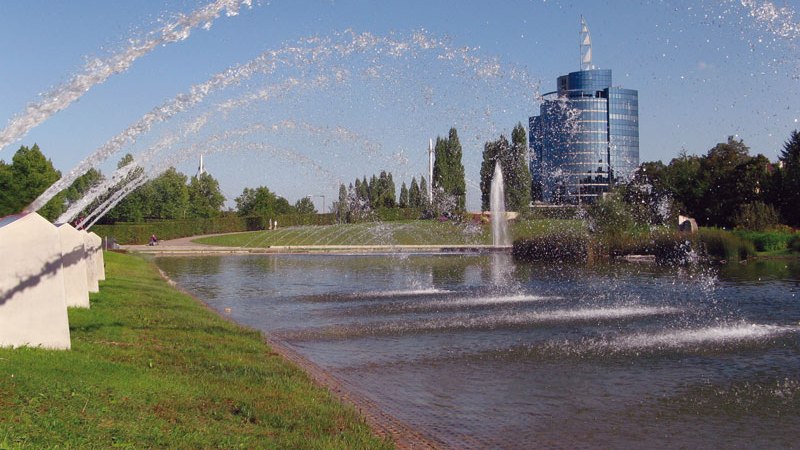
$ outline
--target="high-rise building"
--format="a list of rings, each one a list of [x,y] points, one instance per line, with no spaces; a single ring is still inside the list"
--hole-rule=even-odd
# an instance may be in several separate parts
[[[533,199],[553,203],[575,203],[592,202],[615,182],[629,179],[639,165],[638,91],[612,86],[612,70],[596,69],[592,64],[591,38],[585,20],[581,16],[581,70],[558,77],[556,91],[545,94],[538,116],[531,117],[529,121],[530,165],[533,182]]]

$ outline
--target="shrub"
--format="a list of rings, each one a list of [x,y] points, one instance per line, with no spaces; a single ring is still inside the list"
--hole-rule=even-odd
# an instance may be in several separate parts
[[[796,234],[791,237],[791,238],[788,243],[788,249],[794,252],[800,252],[800,234]]]
[[[733,220],[734,226],[738,229],[761,231],[766,230],[780,223],[780,218],[776,209],[771,205],[766,204],[762,202],[753,202],[740,205],[734,215]]]
[[[714,228],[701,228],[698,234],[699,239],[706,254],[710,257],[735,261],[743,260],[755,255],[755,248],[752,242],[743,239],[733,233],[727,231]]]
[[[587,262],[591,257],[590,240],[587,235],[579,233],[559,233],[538,236],[515,240],[512,249],[512,254],[516,260],[529,262],[536,261],[565,262]]]
[[[635,220],[629,205],[624,202],[619,193],[614,192],[609,194],[589,207],[588,212],[590,222],[592,227],[595,232],[606,235],[621,235],[633,231],[635,224]]]
[[[753,243],[757,251],[766,252],[779,251],[788,248],[789,241],[792,239],[793,235],[792,233],[777,231],[762,232],[752,231],[747,232],[741,231],[737,231],[736,235]]]

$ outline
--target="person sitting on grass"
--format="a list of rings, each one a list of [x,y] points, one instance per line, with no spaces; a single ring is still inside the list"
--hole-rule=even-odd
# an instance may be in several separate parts
[[[155,234],[153,234],[152,236],[151,234],[149,245],[151,246],[158,245],[158,240]]]

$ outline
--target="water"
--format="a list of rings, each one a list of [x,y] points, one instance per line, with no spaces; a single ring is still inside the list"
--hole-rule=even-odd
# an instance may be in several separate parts
[[[495,167],[490,187],[490,204],[492,231],[493,246],[507,246],[511,245],[511,240],[509,232],[505,206],[504,181],[500,162],[495,162]]]
[[[800,421],[800,262],[771,261],[711,269],[678,269],[633,265],[583,267],[504,264],[504,274],[496,274],[498,254],[465,256],[445,255],[365,256],[305,255],[162,258],[157,262],[167,273],[218,311],[229,311],[230,317],[282,341],[391,414],[445,446],[499,448],[729,448],[794,448]]]

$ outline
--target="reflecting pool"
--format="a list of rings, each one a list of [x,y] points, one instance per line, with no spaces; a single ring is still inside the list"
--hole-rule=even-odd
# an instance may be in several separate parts
[[[720,448],[795,447],[800,427],[800,264],[797,260],[775,260],[708,268],[665,268],[644,264],[620,264],[591,266],[514,264],[506,254],[474,255],[281,255],[161,258],[156,263],[179,284],[236,321],[261,330],[290,347],[380,406],[383,410],[443,444],[451,447],[525,448],[538,447]]]

